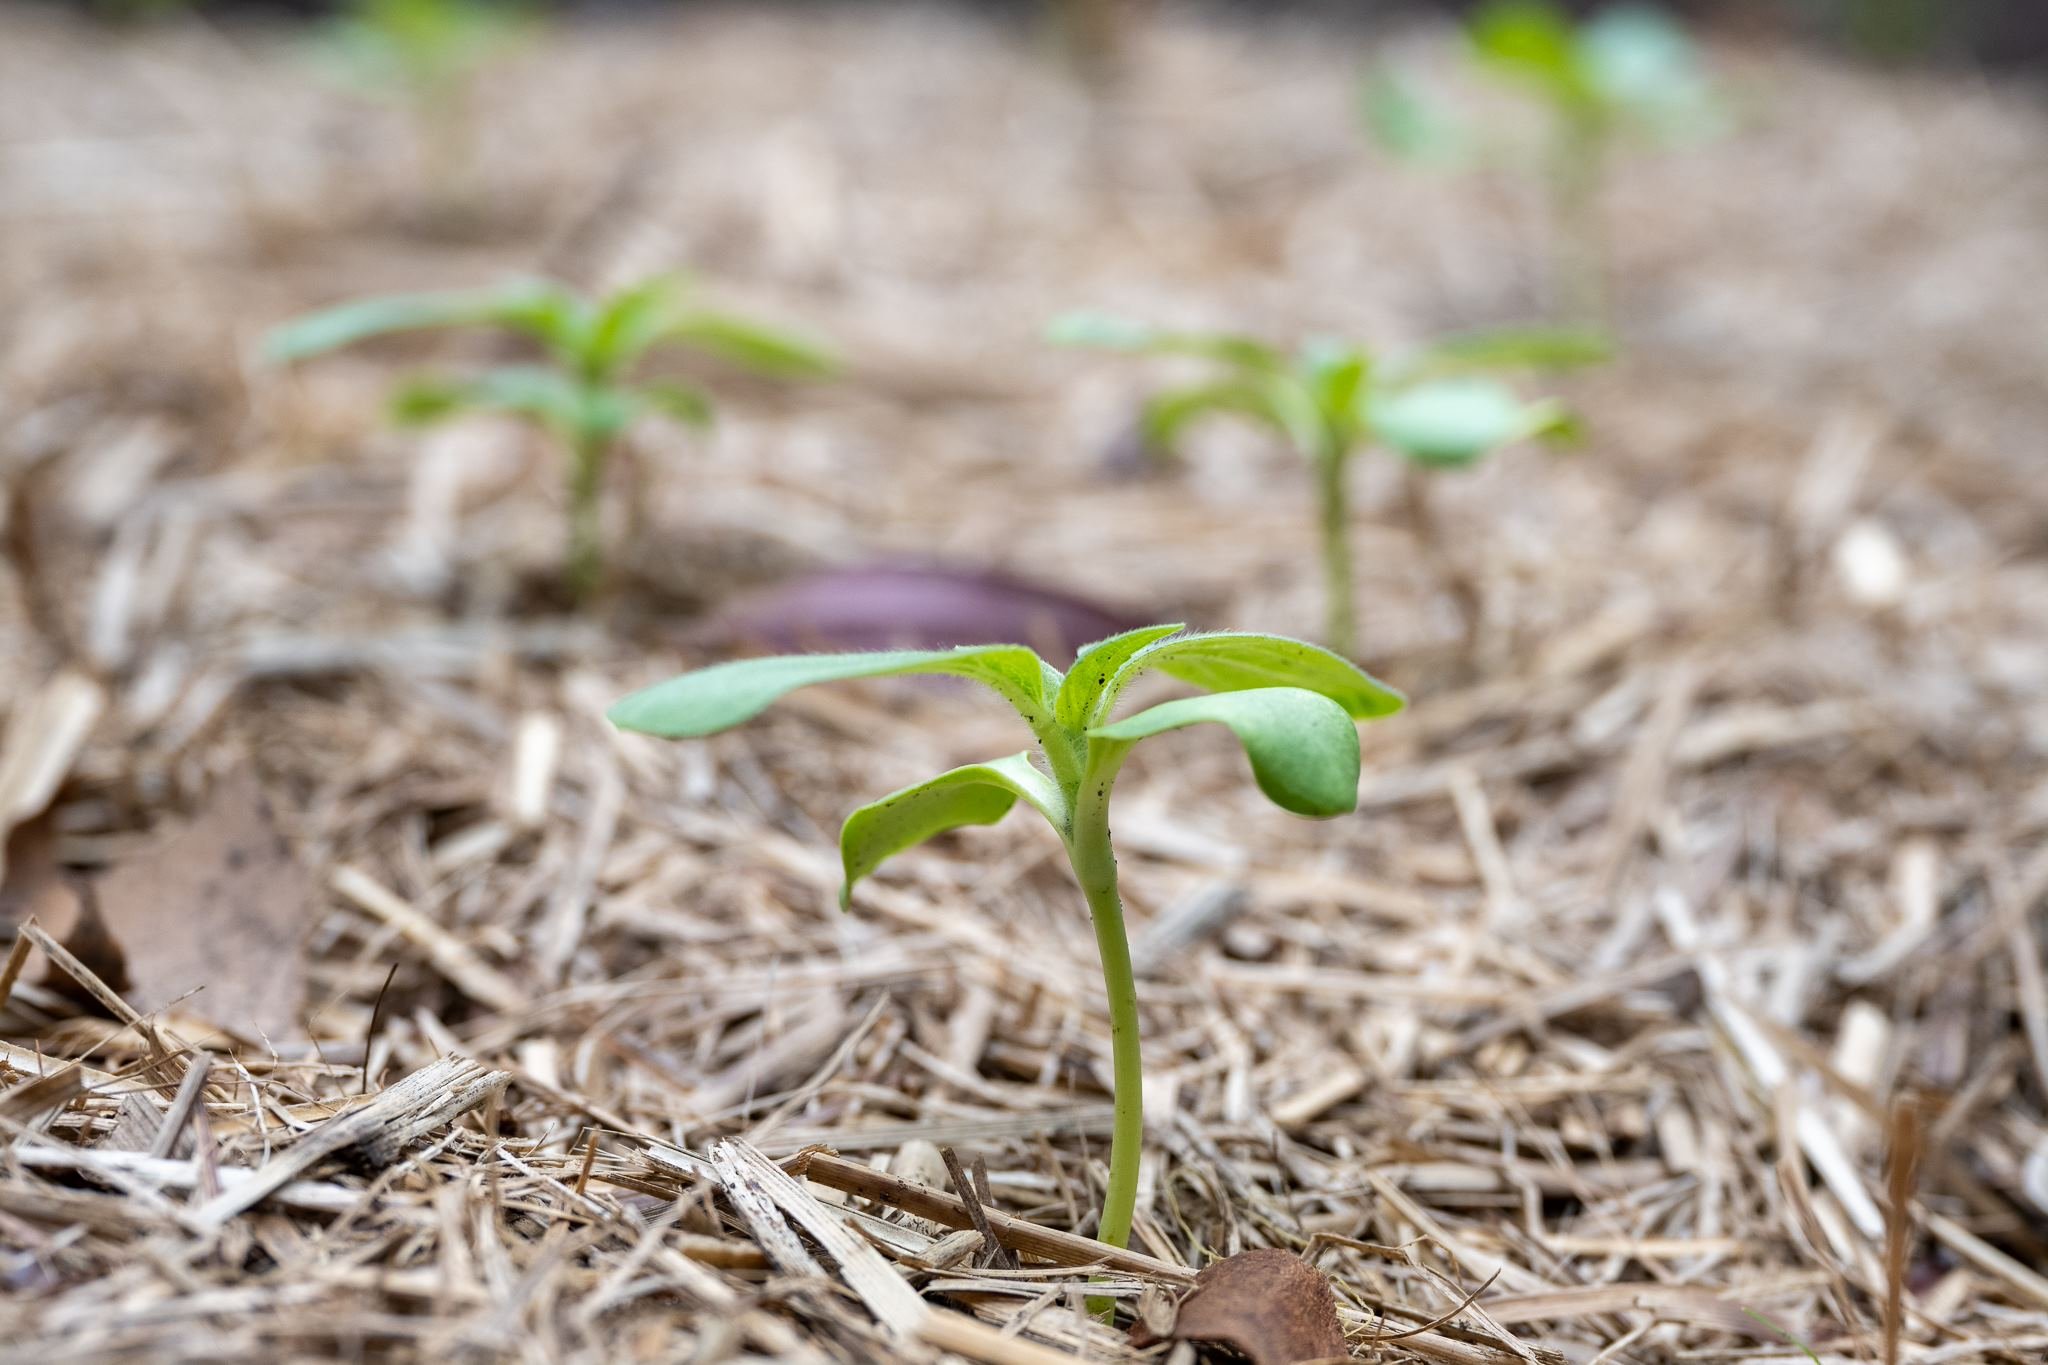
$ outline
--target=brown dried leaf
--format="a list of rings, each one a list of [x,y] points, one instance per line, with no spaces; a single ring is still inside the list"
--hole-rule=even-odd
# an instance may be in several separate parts
[[[240,1036],[277,1038],[297,1033],[305,994],[303,937],[310,920],[312,881],[279,831],[275,817],[254,776],[245,771],[217,786],[194,821],[163,843],[122,863],[97,884],[99,914],[125,959],[129,1002],[145,1013],[178,1001],[181,1012],[196,1014]]]
[[[16,825],[5,837],[5,872],[0,874],[0,928],[10,929],[32,916],[59,941],[67,939],[79,917],[82,905],[77,889],[58,862],[54,811],[48,809]]]
[[[1257,1365],[1296,1365],[1300,1362],[1349,1357],[1334,1296],[1324,1275],[1290,1252],[1269,1247],[1240,1253],[1206,1267],[1178,1308],[1172,1328],[1161,1335],[1142,1322],[1131,1333],[1132,1344],[1142,1348],[1167,1340],[1224,1348]]]

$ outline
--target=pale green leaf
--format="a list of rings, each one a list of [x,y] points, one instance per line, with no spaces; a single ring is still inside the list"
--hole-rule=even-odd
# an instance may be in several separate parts
[[[601,441],[614,437],[632,421],[638,410],[629,395],[600,386],[584,385],[558,371],[531,367],[504,367],[467,379],[417,381],[400,388],[392,403],[395,419],[414,425],[432,422],[463,411],[494,411],[529,418],[573,439]]]
[[[1112,724],[1088,731],[1092,744],[1123,748],[1154,735],[1195,724],[1220,723],[1231,729],[1245,749],[1260,789],[1277,805],[1296,814],[1323,818],[1355,809],[1361,754],[1354,722],[1341,705],[1320,693],[1293,687],[1270,687],[1169,701]],[[1097,751],[1090,766],[1103,765],[1116,751]]]
[[[791,691],[814,684],[851,679],[916,674],[947,674],[975,679],[995,689],[1037,729],[1050,705],[1044,664],[1032,650],[1020,645],[986,645],[934,651],[885,651],[860,653],[778,656],[730,661],[687,673],[628,696],[612,706],[607,715],[618,728],[676,739],[709,735],[745,722]]]
[[[648,408],[682,423],[699,427],[708,426],[714,420],[715,410],[711,398],[705,391],[692,385],[669,381],[657,381],[634,386],[632,391]]]
[[[854,811],[843,824],[840,840],[844,875],[840,897],[842,909],[849,903],[853,887],[889,857],[946,831],[963,826],[993,824],[1005,816],[1020,796],[1042,813],[1057,831],[1065,825],[1065,802],[1056,782],[1032,765],[1027,755],[1020,754],[986,763],[959,767],[925,782],[909,786]]]
[[[658,340],[675,317],[688,285],[679,276],[661,275],[611,294],[598,305],[582,349],[580,364],[586,374],[594,376],[616,375],[624,370]]]
[[[1370,416],[1375,436],[1417,463],[1442,466],[1467,464],[1511,442],[1543,434],[1557,424],[1563,412],[1555,403],[1525,403],[1507,386],[1481,378],[1459,377],[1423,382],[1373,397]]]
[[[1284,357],[1271,346],[1252,338],[1234,334],[1169,331],[1112,315],[1078,311],[1055,320],[1048,328],[1047,339],[1056,344],[1164,355],[1184,355],[1209,359],[1252,370],[1273,371],[1282,367]]]
[[[1432,343],[1409,368],[1409,373],[1438,373],[1457,370],[1504,369],[1561,370],[1579,368],[1605,363],[1614,357],[1613,343],[1605,333],[1593,328],[1529,326],[1494,328],[1451,335]]]
[[[275,361],[297,360],[382,335],[454,326],[495,325],[530,334],[558,351],[573,345],[585,309],[581,302],[561,287],[545,281],[516,281],[488,289],[384,296],[356,301],[305,316],[270,331],[263,344],[265,358]]]
[[[722,313],[698,310],[676,317],[663,329],[660,340],[684,343],[729,362],[766,375],[789,377],[818,377],[832,374],[836,363],[823,347],[801,336]]]
[[[1584,24],[1577,37],[1578,58],[1590,83],[1605,98],[1619,104],[1653,106],[1669,101],[1677,93],[1696,89],[1702,79],[1697,52],[1688,34],[1672,17],[1656,9],[1630,5],[1607,9]]]
[[[1447,167],[1462,164],[1471,158],[1474,149],[1467,131],[1410,87],[1398,74],[1384,67],[1376,67],[1368,74],[1360,89],[1360,108],[1366,127],[1380,146],[1398,158],[1423,165]]]
[[[1113,704],[1115,694],[1144,671],[1154,668],[1189,684],[1219,693],[1280,687],[1309,690],[1331,699],[1351,718],[1370,719],[1398,712],[1406,699],[1348,660],[1320,646],[1287,637],[1259,633],[1219,632],[1185,635],[1155,643],[1133,655],[1114,682],[1108,703]],[[1097,718],[1107,712],[1098,706]]]
[[[1202,418],[1227,413],[1270,425],[1283,436],[1292,436],[1280,413],[1274,409],[1269,386],[1256,380],[1233,379],[1168,390],[1149,399],[1143,410],[1142,429],[1148,447],[1164,454],[1175,450],[1187,426]]]

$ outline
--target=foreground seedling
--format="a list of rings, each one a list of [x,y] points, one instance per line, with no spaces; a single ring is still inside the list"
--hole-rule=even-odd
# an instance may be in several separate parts
[[[709,396],[697,386],[670,380],[631,380],[634,366],[653,348],[670,344],[690,347],[763,374],[800,378],[830,373],[831,360],[814,344],[731,315],[694,306],[685,281],[665,275],[594,301],[550,281],[517,281],[491,289],[391,296],[358,301],[306,317],[273,331],[264,348],[269,359],[289,362],[390,333],[464,326],[497,327],[539,342],[547,364],[497,367],[466,379],[425,378],[408,381],[393,394],[392,415],[403,424],[424,424],[465,412],[494,411],[528,418],[550,431],[566,448],[569,523],[566,577],[579,598],[595,590],[603,573],[600,496],[606,465],[632,423],[654,413],[701,427],[714,412]]]
[[[1115,1112],[1108,1181],[1097,1236],[1109,1245],[1125,1246],[1134,1211],[1142,1136],[1141,1075],[1136,990],[1107,818],[1112,787],[1130,748],[1150,736],[1201,723],[1224,724],[1242,743],[1261,791],[1276,804],[1299,815],[1328,818],[1355,809],[1360,762],[1356,723],[1400,710],[1404,699],[1349,662],[1317,646],[1281,637],[1247,633],[1183,634],[1176,624],[1121,633],[1085,648],[1064,675],[1022,645],[972,646],[952,650],[781,656],[723,663],[678,677],[619,701],[608,714],[621,729],[671,738],[703,737],[739,725],[794,689],[840,679],[943,673],[973,679],[995,690],[1028,724],[1039,749],[955,769],[854,811],[841,830],[843,908],[857,883],[886,858],[953,828],[995,823],[1021,799],[1042,815],[1060,837],[1093,919],[1110,1012]],[[1153,669],[1210,693],[1167,702],[1120,719],[1112,718],[1118,699],[1136,678]]]
[[[1349,526],[1348,467],[1352,456],[1367,445],[1384,445],[1420,469],[1464,466],[1511,442],[1534,437],[1560,440],[1575,430],[1568,412],[1555,400],[1524,402],[1509,385],[1482,373],[1489,370],[1569,367],[1602,361],[1610,353],[1602,337],[1588,331],[1539,329],[1502,330],[1449,339],[1413,356],[1380,359],[1361,346],[1332,342],[1307,343],[1291,356],[1261,341],[1234,334],[1171,332],[1100,315],[1075,315],[1054,324],[1055,341],[1160,356],[1188,356],[1207,361],[1222,371],[1219,378],[1168,389],[1148,400],[1142,420],[1146,443],[1153,451],[1170,452],[1189,423],[1214,414],[1235,414],[1274,428],[1314,470],[1325,593],[1325,641],[1342,655],[1355,653],[1355,612]],[[1432,555],[1441,558],[1421,488],[1410,481],[1410,509]]]
[[[1611,8],[1576,26],[1562,9],[1546,0],[1493,0],[1474,13],[1465,32],[1478,71],[1541,105],[1547,133],[1537,158],[1549,202],[1554,263],[1551,288],[1559,315],[1582,323],[1607,318],[1607,249],[1599,208],[1602,186],[1616,147],[1625,141],[1666,144],[1710,135],[1724,123],[1723,109],[1704,75],[1697,48],[1677,22],[1660,10],[1630,5]],[[1391,71],[1378,70],[1368,80],[1364,97],[1367,123],[1382,145],[1408,159],[1455,165],[1502,158],[1486,139],[1431,106]]]

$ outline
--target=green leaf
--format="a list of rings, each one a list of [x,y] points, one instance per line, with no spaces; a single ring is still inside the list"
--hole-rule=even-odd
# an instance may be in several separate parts
[[[586,375],[614,375],[636,361],[672,322],[687,286],[684,280],[674,275],[660,275],[612,294],[598,306],[582,349],[581,363]]]
[[[1139,628],[1112,636],[1084,647],[1079,653],[1060,686],[1055,698],[1054,711],[1056,722],[1063,728],[1074,731],[1081,730],[1098,718],[1095,711],[1096,702],[1108,691],[1127,661],[1145,647],[1182,631],[1186,627],[1177,623]]]
[[[498,411],[535,420],[572,439],[603,441],[617,436],[637,415],[637,407],[628,394],[601,386],[584,385],[558,371],[533,367],[503,367],[469,379],[420,381],[401,387],[393,401],[393,418],[407,424],[426,424],[463,411]]]
[[[719,358],[766,375],[790,377],[821,377],[835,372],[835,360],[822,347],[802,337],[722,313],[706,311],[694,311],[676,318],[663,330],[660,339],[689,345]]]
[[[1374,396],[1371,407],[1371,424],[1376,437],[1409,458],[1426,465],[1449,466],[1467,464],[1507,444],[1555,430],[1565,413],[1557,403],[1525,403],[1507,386],[1487,379],[1459,377],[1428,381]]]
[[[272,362],[297,360],[382,335],[452,326],[497,325],[524,332],[559,350],[570,343],[584,313],[582,302],[559,286],[543,281],[517,281],[489,289],[383,296],[345,304],[300,318],[270,331],[263,344],[263,355]]]
[[[1430,345],[1414,362],[1413,373],[1438,373],[1453,370],[1506,369],[1563,370],[1605,363],[1614,357],[1613,342],[1602,332],[1593,328],[1529,326],[1486,329],[1449,336]]]
[[[1271,801],[1292,813],[1315,817],[1335,816],[1355,809],[1360,765],[1359,743],[1353,720],[1339,704],[1320,693],[1293,687],[1267,687],[1171,701],[1088,732],[1092,744],[1126,747],[1151,736],[1198,723],[1221,723],[1231,728],[1245,749],[1258,785]],[[1091,755],[1091,767],[1111,757],[1112,753]]]
[[[715,410],[709,395],[697,387],[677,382],[657,381],[635,386],[632,392],[649,408],[680,422],[699,427],[709,426],[715,418]]]
[[[1147,669],[1156,669],[1182,681],[1218,694],[1277,687],[1310,690],[1335,702],[1348,716],[1363,720],[1393,714],[1405,706],[1405,698],[1346,659],[1317,645],[1283,636],[1239,631],[1186,635],[1156,643],[1132,656],[1115,682],[1116,693]],[[1106,713],[1098,707],[1097,720]]]
[[[1175,451],[1186,427],[1201,418],[1222,414],[1236,415],[1271,426],[1283,436],[1292,436],[1280,413],[1274,409],[1269,386],[1254,380],[1233,379],[1169,390],[1151,398],[1145,406],[1141,425],[1148,447],[1163,453]]]
[[[1569,19],[1558,7],[1543,0],[1492,0],[1471,19],[1467,32],[1475,54],[1483,63],[1504,74],[1530,81],[1560,94],[1584,94],[1584,85]]]
[[[887,651],[862,653],[778,656],[730,661],[687,673],[624,698],[609,709],[608,718],[619,728],[673,739],[714,734],[747,721],[787,693],[814,684],[860,678],[920,674],[947,674],[975,679],[997,690],[1036,730],[1049,707],[1044,663],[1028,648],[1017,645],[986,645],[934,651]]]
[[[1419,164],[1447,167],[1463,164],[1472,155],[1471,138],[1464,129],[1415,92],[1395,71],[1378,66],[1368,73],[1360,89],[1360,107],[1365,125],[1380,146],[1396,157]]]
[[[1065,801],[1057,785],[1022,753],[987,763],[959,767],[923,783],[912,785],[854,811],[843,824],[840,839],[844,876],[840,897],[842,910],[848,907],[853,887],[888,858],[948,830],[964,826],[992,824],[1005,817],[1020,796],[1045,815],[1057,831],[1065,824]]]
[[[1347,343],[1323,341],[1304,346],[1297,366],[1305,377],[1305,386],[1320,411],[1322,424],[1337,437],[1332,446],[1349,446],[1356,423],[1360,399],[1371,370],[1370,358],[1361,348]]]
[[[1055,344],[1088,347],[1160,355],[1189,355],[1257,371],[1275,371],[1283,367],[1283,358],[1278,350],[1253,338],[1233,334],[1166,331],[1112,315],[1078,311],[1055,320],[1047,329],[1047,339]]]
[[[1658,10],[1641,6],[1620,6],[1602,12],[1582,27],[1576,41],[1578,59],[1589,82],[1605,99],[1617,104],[1650,107],[1669,102],[1677,92],[1698,89],[1701,79],[1698,54],[1689,36],[1673,18]]]

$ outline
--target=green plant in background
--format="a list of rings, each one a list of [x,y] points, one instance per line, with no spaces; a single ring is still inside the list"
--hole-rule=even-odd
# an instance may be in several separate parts
[[[856,883],[892,855],[956,827],[995,823],[1022,798],[1058,832],[1091,912],[1107,990],[1111,1025],[1115,1116],[1109,1174],[1097,1236],[1113,1246],[1126,1244],[1134,1211],[1142,1136],[1142,1090],[1136,992],[1107,817],[1112,787],[1131,746],[1154,735],[1200,723],[1220,723],[1236,733],[1263,794],[1287,811],[1316,818],[1354,810],[1361,757],[1354,722],[1392,714],[1405,704],[1401,696],[1329,650],[1283,637],[1242,633],[1182,634],[1180,625],[1160,625],[1120,634],[1083,649],[1064,676],[1022,645],[973,646],[943,651],[784,656],[728,662],[692,672],[625,698],[608,713],[619,728],[670,738],[701,737],[737,726],[796,688],[839,679],[949,673],[990,686],[1020,714],[1038,742],[1038,762],[1028,752],[958,768],[857,809],[842,826],[843,907]],[[1112,718],[1119,697],[1139,676],[1154,669],[1210,694],[1165,702],[1122,719]]]
[[[1483,370],[1568,367],[1604,361],[1610,349],[1598,333],[1569,329],[1498,330],[1447,339],[1414,355],[1381,359],[1356,344],[1322,341],[1306,343],[1291,356],[1263,342],[1240,335],[1165,331],[1097,314],[1078,314],[1053,324],[1054,341],[1151,355],[1195,357],[1222,370],[1219,377],[1164,390],[1149,399],[1142,418],[1145,441],[1153,451],[1170,452],[1190,422],[1215,414],[1234,414],[1272,427],[1302,455],[1314,472],[1325,595],[1325,641],[1341,655],[1355,653],[1355,610],[1350,542],[1348,470],[1352,455],[1368,445],[1382,445],[1406,458],[1412,470],[1464,466],[1506,444],[1532,437],[1562,439],[1576,430],[1568,412],[1555,400],[1528,402]],[[1404,485],[1428,552],[1441,558],[1425,496],[1412,476]]]
[[[400,100],[411,109],[425,153],[429,177],[438,187],[459,180],[471,143],[470,97],[472,81],[485,66],[511,48],[531,30],[535,21],[526,5],[499,0],[356,0],[321,33],[318,56],[347,83],[378,97]]]
[[[1706,78],[1697,47],[1676,20],[1657,9],[1634,6],[1611,7],[1576,27],[1562,9],[1546,0],[1490,0],[1469,19],[1465,36],[1479,70],[1538,101],[1545,109],[1547,128],[1542,164],[1550,208],[1554,259],[1553,298],[1561,316],[1589,323],[1607,317],[1607,251],[1598,198],[1614,149],[1624,138],[1664,143],[1710,135],[1725,123],[1725,112]],[[1409,159],[1457,166],[1481,159],[1491,152],[1480,138],[1432,106],[1393,72],[1380,68],[1368,76],[1363,99],[1367,123],[1384,147]]]
[[[831,358],[808,341],[727,313],[695,307],[686,280],[664,275],[594,300],[547,280],[519,280],[488,289],[385,296],[349,303],[296,320],[271,332],[263,350],[272,361],[294,361],[391,333],[464,326],[496,327],[526,336],[542,346],[547,363],[494,367],[470,378],[414,378],[396,389],[391,408],[398,422],[418,425],[473,411],[510,413],[537,422],[562,442],[567,452],[568,523],[567,579],[579,598],[596,589],[602,577],[601,493],[606,466],[628,428],[644,415],[662,415],[701,427],[712,418],[712,401],[700,387],[674,380],[630,378],[638,362],[655,346],[684,345],[769,376],[814,377],[831,372]]]

